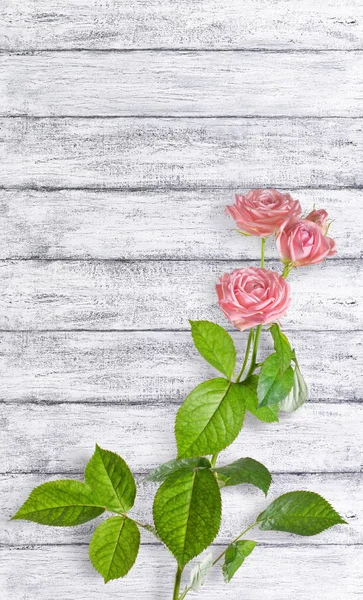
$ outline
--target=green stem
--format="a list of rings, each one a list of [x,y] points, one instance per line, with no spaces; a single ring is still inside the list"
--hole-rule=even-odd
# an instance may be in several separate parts
[[[291,263],[287,263],[289,264],[285,264],[282,274],[282,277],[286,279],[288,276],[293,267]]]
[[[241,369],[237,378],[236,377],[236,382],[237,384],[240,380],[247,364],[250,352],[250,350],[252,343],[254,339],[254,331],[253,327],[250,331],[247,344],[246,351],[243,364],[242,365]]]
[[[219,453],[216,453],[212,455],[211,460],[211,466],[214,467],[216,463],[218,456]]]
[[[257,365],[256,360],[259,342],[259,340],[262,328],[261,324],[257,326],[253,349],[252,353],[252,357],[250,367],[246,376],[245,379],[248,379],[253,373]]]
[[[179,595],[181,580],[183,569],[183,568],[178,565],[175,577],[174,589],[173,596],[173,600],[177,600],[179,599]]]
[[[265,248],[266,238],[262,237],[261,240],[261,268],[264,268],[265,264]]]
[[[232,541],[229,545],[230,545],[236,542],[237,541],[250,530],[256,526],[257,524],[257,522],[255,522],[252,524],[241,533],[234,539]],[[214,560],[213,565],[214,566],[225,554],[229,546],[227,546],[223,552]]]

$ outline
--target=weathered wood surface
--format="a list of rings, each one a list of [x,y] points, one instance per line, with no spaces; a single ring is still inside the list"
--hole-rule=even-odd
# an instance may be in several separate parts
[[[189,326],[188,319],[207,319],[227,324],[216,302],[215,284],[223,273],[251,265],[250,260],[237,262],[153,261],[120,262],[114,261],[0,261],[0,329],[7,330],[87,329],[91,330],[150,329],[185,329]],[[355,260],[329,260],[310,269],[297,269],[291,276],[293,301],[286,316],[282,320],[284,327],[303,330],[325,329],[348,330],[362,329],[362,315],[360,307],[363,293],[363,281],[360,262]],[[266,268],[281,269],[281,262],[266,262]]]
[[[334,118],[322,119],[217,118],[213,119],[101,118],[92,119],[82,118],[7,119],[0,118],[1,169],[0,174],[0,187],[38,187],[153,188],[233,187],[237,188],[258,187],[342,187],[363,185],[363,173],[361,166],[363,159],[363,120]]]
[[[58,546],[54,547],[16,548],[2,548],[0,554],[0,576],[4,577],[6,600],[28,599],[49,600],[64,600],[74,598],[81,600],[113,600],[118,597],[128,600],[139,598],[150,600],[163,600],[170,597],[173,581],[175,563],[168,551],[159,547],[142,547],[136,563],[128,577],[105,585],[99,575],[94,571],[88,558],[87,547]],[[213,568],[198,596],[202,600],[219,600],[223,598],[232,598],[236,600],[278,600],[289,598],[301,600],[316,596],[319,600],[354,600],[362,597],[363,585],[361,576],[362,546],[343,547],[339,545],[326,546],[282,547],[258,546],[226,588],[220,569]],[[224,548],[216,547],[214,551],[215,556]],[[184,582],[188,583],[187,573]]]
[[[42,402],[47,403],[80,402],[89,403],[152,404],[180,403],[193,388],[203,380],[217,376],[217,371],[203,360],[195,349],[189,332],[0,332],[0,397],[2,402]],[[362,331],[337,332],[324,330],[319,332],[293,331],[287,335],[296,351],[301,369],[308,384],[311,402],[360,402],[363,397],[363,381],[356,375],[363,360]],[[272,352],[272,340],[267,332],[262,334],[260,357]],[[241,362],[247,338],[246,334],[233,333]]]
[[[273,481],[267,498],[258,490],[252,486],[239,486],[222,489],[223,507],[221,529],[214,543],[226,544],[255,520],[257,514],[263,511],[271,500],[288,491],[305,489],[314,491],[329,499],[336,508],[348,522],[349,526],[343,525],[327,530],[318,536],[307,538],[269,531],[265,532],[255,529],[250,535],[261,543],[271,545],[322,545],[333,543],[352,545],[363,544],[363,525],[361,519],[363,512],[363,474],[274,474]],[[2,500],[2,510],[0,516],[0,545],[35,545],[84,544],[88,543],[95,527],[103,517],[78,527],[55,528],[40,526],[31,522],[10,521],[11,517],[34,487],[53,479],[65,479],[66,475],[52,476],[42,474],[14,475],[0,475],[0,492]],[[158,485],[145,481],[145,476],[137,476],[137,499],[131,515],[142,523],[151,522],[153,498]],[[146,544],[155,544],[155,537],[143,531],[142,541]],[[75,474],[73,478],[83,480],[83,474]]]
[[[57,404],[48,406],[29,404],[0,405],[0,421],[3,427],[0,442],[1,461],[0,472],[27,472],[38,471],[50,473],[69,472],[80,472],[92,453],[96,442],[102,447],[121,453],[134,472],[144,472],[174,457],[176,453],[173,425],[177,407],[171,404],[162,406],[71,404]],[[282,416],[279,423],[264,424],[248,414],[243,431],[238,438],[221,456],[220,460],[235,460],[247,453],[276,472],[356,472],[362,468],[361,447],[361,432],[363,425],[363,406],[359,404],[320,404],[310,403],[294,414]]]
[[[0,9],[0,48],[16,50],[82,48],[109,49],[165,48],[260,49],[359,49],[363,49],[363,10],[361,1],[322,0],[318,3],[311,0],[292,2],[288,0],[244,0],[242,6],[240,0],[230,0],[223,5],[217,0],[200,0],[172,2],[165,0],[134,0],[130,2],[115,0],[104,2],[93,0],[3,0]]]
[[[260,240],[256,238],[243,239],[233,233],[234,222],[223,213],[226,205],[234,202],[233,189],[212,190],[172,191],[168,190],[135,192],[67,190],[45,191],[23,190],[0,190],[0,259],[19,259],[23,258],[132,259],[258,259],[260,254]],[[329,234],[337,241],[338,258],[356,258],[363,255],[363,190],[333,190],[297,189],[292,192],[293,197],[300,200],[304,211],[310,211],[313,206],[326,208],[333,221]],[[266,248],[266,258],[276,257],[276,247],[269,239]]]
[[[36,55],[0,54],[0,88],[5,91],[0,97],[0,115],[67,116],[136,116],[252,116],[336,116],[363,117],[363,81],[357,74],[363,72],[363,52],[295,53],[291,54],[234,52],[149,52],[129,53],[44,53]]]

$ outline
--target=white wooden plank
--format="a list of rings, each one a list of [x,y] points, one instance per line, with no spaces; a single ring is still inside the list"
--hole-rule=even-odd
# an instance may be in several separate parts
[[[0,120],[1,162],[0,187],[44,187],[149,188],[155,186],[159,188],[232,187],[238,188],[259,187],[298,187],[304,186],[355,187],[363,184],[361,164],[363,160],[363,146],[362,123],[361,119],[241,119],[237,118],[203,119],[68,118],[60,119],[50,118],[30,120],[26,118],[4,119]]]
[[[126,404],[135,403],[163,404],[181,402],[192,389],[202,381],[216,376],[217,372],[201,358],[195,349],[189,332],[0,332],[0,397],[2,402],[75,402],[98,403],[117,402]],[[356,375],[363,360],[362,336],[361,332],[326,331],[316,332],[290,332],[288,336],[297,354],[300,366],[309,387],[311,401],[358,401],[363,398],[362,380]],[[272,350],[272,341],[268,332],[262,334],[260,356],[267,356]],[[236,332],[233,336],[239,352],[238,362],[242,360],[247,337]]]
[[[134,259],[163,258],[192,259],[259,259],[261,241],[255,237],[243,242],[232,230],[234,222],[223,213],[226,205],[234,202],[234,194],[232,189],[216,190],[208,190],[140,192],[64,190],[48,191],[0,190],[0,230],[0,259],[21,258]],[[291,191],[293,197],[300,200],[304,211],[310,211],[313,205],[326,208],[334,222],[329,232],[337,242],[338,252],[337,258],[354,258],[363,254],[362,232],[363,228],[363,190],[326,190],[302,189]],[[269,240],[266,247],[266,258],[276,257],[275,245]]]
[[[231,0],[223,5],[217,0],[201,0],[170,2],[166,0],[134,0],[130,3],[119,0],[104,2],[91,0],[2,0],[0,30],[0,47],[7,49],[30,49],[95,48],[99,49],[120,48],[268,48],[276,49],[327,48],[355,49],[363,46],[363,13],[361,0],[351,0],[348,4],[338,0],[323,0],[318,3],[308,0],[293,2],[286,0],[243,0]]]
[[[62,600],[73,598],[80,600],[113,600],[118,597],[128,600],[139,598],[146,600],[165,600],[171,597],[176,563],[166,548],[142,546],[136,565],[126,578],[104,585],[103,581],[90,564],[86,547],[59,546],[28,549],[0,548],[0,574],[5,585],[5,600],[29,599],[48,600]],[[285,597],[300,600],[315,597],[321,600],[353,600],[363,597],[363,586],[360,572],[363,555],[362,546],[350,547],[334,545],[319,547],[283,547],[279,548],[258,546],[240,570],[227,586],[223,581],[221,570],[218,566],[210,573],[198,596],[203,600],[244,600],[280,600]],[[188,583],[190,565],[182,581]],[[216,547],[215,555],[224,548]]]
[[[43,329],[141,329],[184,329],[189,327],[188,319],[208,319],[228,325],[217,304],[215,289],[215,284],[223,273],[251,265],[250,261],[229,262],[159,261],[148,262],[80,261],[1,261],[0,266],[0,328],[6,330]],[[327,261],[323,264],[306,269],[296,269],[290,277],[292,285],[292,303],[286,316],[282,319],[283,327],[304,330],[324,329],[353,330],[362,328],[362,316],[360,308],[363,286],[360,261]],[[270,262],[265,265],[276,270],[281,270],[281,263]],[[247,242],[241,240],[241,246]]]
[[[335,509],[349,522],[349,526],[335,527],[309,539],[302,537],[272,532],[265,532],[255,529],[251,534],[255,540],[265,544],[279,545],[292,544],[310,544],[314,545],[335,544],[363,544],[363,525],[360,517],[363,513],[363,476],[359,474],[306,474],[302,475],[273,475],[273,480],[267,500],[259,490],[250,486],[224,488],[222,492],[223,504],[221,529],[214,543],[226,544],[253,522],[258,514],[275,498],[288,491],[306,489],[320,494],[331,502]],[[65,475],[53,476],[36,474],[22,475],[0,475],[0,495],[1,499],[0,522],[0,544],[13,546],[24,545],[48,545],[89,543],[93,530],[100,520],[90,522],[75,528],[54,528],[41,526],[30,522],[10,521],[11,517],[28,496],[33,488],[52,479],[65,479]],[[137,499],[131,515],[142,523],[150,523],[152,519],[152,501],[158,485],[146,482],[142,476],[137,476]],[[155,543],[155,537],[145,532],[142,543],[149,544]],[[82,474],[73,477],[82,480]]]
[[[0,95],[0,115],[65,116],[136,116],[254,116],[363,116],[363,81],[358,75],[363,71],[363,56],[362,52],[337,52],[280,54],[282,53],[196,52],[74,53],[44,53],[36,55],[0,54],[0,87],[5,93]]]
[[[10,410],[8,404],[2,404],[0,412],[3,429],[0,441],[1,461],[0,472],[80,472],[93,452],[95,443],[121,454],[135,472],[143,472],[174,457],[176,453],[173,431],[174,419],[177,410],[177,406],[143,406],[68,404],[46,406],[35,404],[14,404]],[[308,472],[359,471],[361,467],[361,430],[363,426],[363,406],[358,404],[316,404],[310,403],[294,414],[282,416],[279,423],[265,424],[248,415],[242,434],[222,455],[220,460],[234,460],[247,454],[264,463],[270,470],[280,472]]]

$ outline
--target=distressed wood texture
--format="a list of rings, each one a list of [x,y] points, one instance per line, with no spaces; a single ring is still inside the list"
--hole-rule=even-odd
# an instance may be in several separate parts
[[[261,491],[248,485],[226,488],[222,490],[223,505],[221,529],[214,543],[226,544],[255,520],[256,516],[263,511],[272,499],[288,491],[305,489],[314,491],[331,500],[335,507],[350,525],[343,525],[327,530],[321,534],[310,538],[295,536],[268,531],[264,532],[257,529],[253,531],[253,538],[263,544],[276,545],[322,545],[333,543],[352,545],[363,544],[363,526],[361,518],[363,513],[363,476],[359,474],[278,474],[274,475],[267,500]],[[57,477],[43,474],[14,475],[10,474],[0,476],[0,492],[2,500],[2,511],[0,515],[0,545],[36,545],[83,544],[88,543],[95,527],[101,519],[87,523],[79,527],[51,528],[28,522],[10,521],[15,511],[27,497],[33,488],[48,481],[66,477],[61,475]],[[131,515],[142,523],[151,522],[153,496],[159,484],[148,483],[142,475],[136,477],[138,490],[136,502]],[[155,537],[143,531],[143,544],[155,544]],[[74,478],[83,480],[83,474],[76,474]]]
[[[45,191],[23,190],[0,190],[0,258],[95,259],[258,259],[260,252],[260,242],[258,238],[241,239],[232,233],[234,222],[223,213],[226,205],[234,202],[234,194],[232,189],[186,191],[145,191],[139,192],[67,190]],[[363,256],[363,190],[328,190],[298,189],[292,192],[293,197],[300,200],[304,211],[310,211],[313,205],[326,208],[333,221],[330,231],[337,243],[339,258],[355,258]],[[268,239],[265,256],[272,258],[278,256],[273,241]]]
[[[2,167],[0,173],[0,186],[8,187],[49,186],[54,187],[139,188],[202,187],[300,187],[319,186],[342,187],[363,185],[363,142],[362,119],[307,119],[231,118],[199,119],[77,118],[13,119],[1,118],[0,123],[0,139]]]
[[[356,75],[363,71],[363,52],[342,52],[282,54],[278,53],[214,52],[173,53],[167,52],[105,53],[44,53],[37,55],[0,55],[0,87],[6,92],[0,96],[0,114],[4,115],[65,116],[73,115],[158,116],[252,116],[363,116],[363,80]]]
[[[251,261],[236,262],[154,261],[118,262],[120,261],[0,261],[0,330],[47,329],[130,330],[161,329],[185,329],[189,327],[188,319],[207,319],[227,324],[217,304],[215,289],[215,284],[223,273],[251,265]],[[361,263],[356,260],[329,260],[310,269],[296,269],[291,277],[293,302],[283,322],[284,327],[303,330],[347,329],[351,330],[362,329],[362,315],[360,307],[363,293],[363,279],[361,275]],[[265,266],[281,271],[281,263],[268,261]]]
[[[188,393],[203,380],[217,376],[217,372],[201,358],[194,346],[189,332],[0,332],[0,397],[2,402],[39,402],[50,403],[65,402],[135,404],[149,404],[156,405],[182,402]],[[311,402],[360,402],[363,397],[363,383],[357,374],[363,359],[362,332],[326,331],[315,332],[295,331],[287,334],[298,356],[300,366],[308,383]],[[262,334],[260,356],[265,356],[272,351],[272,341],[268,332]],[[233,335],[241,362],[247,336],[238,332]]]
[[[340,0],[301,0],[294,2],[287,0],[243,0],[230,0],[223,5],[217,0],[180,0],[176,3],[165,0],[134,0],[128,3],[121,0],[36,0],[2,0],[0,26],[0,48],[14,50],[92,48],[97,49],[177,48],[246,49],[307,49],[363,49],[363,8],[360,0],[352,0],[348,3]]]
[[[87,547],[57,546],[59,547],[2,548],[0,552],[0,574],[6,582],[5,592],[7,600],[31,599],[46,600],[64,600],[74,598],[78,600],[113,600],[118,597],[127,600],[138,598],[151,598],[157,600],[169,598],[173,583],[175,564],[168,551],[159,547],[142,547],[135,566],[127,578],[105,585],[89,563]],[[288,547],[258,546],[226,588],[220,569],[213,569],[197,597],[202,600],[217,600],[231,598],[235,600],[280,600],[287,598],[298,600],[316,597],[320,600],[350,600],[362,598],[363,586],[361,575],[362,547],[333,545],[322,546]],[[215,555],[224,548],[215,547]]]
[[[121,453],[134,472],[144,472],[174,457],[176,453],[173,428],[177,407],[169,404],[154,406],[126,405],[59,404],[47,406],[28,403],[29,404],[0,405],[0,421],[2,425],[2,435],[0,439],[0,449],[2,457],[0,472],[25,472],[40,471],[50,473],[81,472],[92,453],[96,442],[102,447]],[[362,469],[361,442],[360,432],[363,426],[363,404],[318,404],[310,403],[294,414],[281,416],[280,423],[266,424],[248,415],[243,431],[234,443],[221,454],[220,461],[235,460],[248,454],[278,472],[356,472]]]

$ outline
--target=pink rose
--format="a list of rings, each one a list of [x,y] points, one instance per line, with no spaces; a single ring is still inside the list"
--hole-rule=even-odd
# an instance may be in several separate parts
[[[284,263],[291,263],[293,267],[303,266],[322,262],[326,257],[336,255],[336,245],[334,240],[326,236],[321,226],[312,220],[292,218],[286,221],[276,236],[276,242],[281,258]]]
[[[236,221],[237,227],[245,233],[257,236],[266,237],[272,234],[290,217],[300,217],[302,210],[299,201],[293,200],[289,194],[284,194],[272,189],[257,189],[249,191],[246,195],[235,195],[235,204],[232,206],[226,206],[226,212]]]
[[[324,236],[327,232],[328,228],[328,215],[327,211],[323,209],[322,209],[317,210],[315,209],[309,213],[306,217],[306,220],[309,220],[316,223],[323,230]]]
[[[229,274],[224,274],[220,279],[216,287],[220,308],[237,329],[242,330],[250,328],[260,324],[275,322],[286,313],[290,302],[290,290],[289,285],[284,278],[277,273],[263,268],[250,267],[252,268],[238,269]]]

